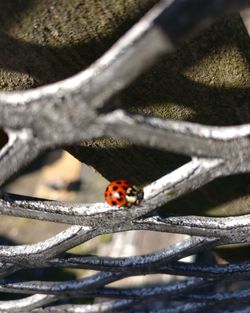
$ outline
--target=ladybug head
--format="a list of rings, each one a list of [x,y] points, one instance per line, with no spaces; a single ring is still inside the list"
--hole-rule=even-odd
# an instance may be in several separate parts
[[[127,203],[128,205],[139,204],[142,200],[144,195],[142,190],[133,185],[133,186],[128,188],[126,191],[126,197]]]

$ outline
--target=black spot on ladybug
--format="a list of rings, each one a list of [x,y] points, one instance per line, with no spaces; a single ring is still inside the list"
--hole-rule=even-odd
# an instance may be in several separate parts
[[[121,198],[122,198],[123,193],[121,192],[119,192],[120,199]]]
[[[121,181],[118,181],[115,183],[119,185],[123,183]]]
[[[118,186],[114,186],[113,188],[113,192],[114,191],[118,190]]]
[[[107,192],[108,190],[108,186],[105,191]]]
[[[124,191],[127,191],[127,188],[128,187],[124,186],[122,187]]]
[[[112,205],[117,205],[117,202],[116,201],[112,201]]]
[[[107,197],[107,192],[105,192],[105,197]]]

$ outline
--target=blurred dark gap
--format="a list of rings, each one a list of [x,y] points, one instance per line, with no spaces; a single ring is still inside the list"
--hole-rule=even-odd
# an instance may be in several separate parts
[[[9,139],[7,133],[2,129],[0,129],[0,149],[1,149],[7,144]]]

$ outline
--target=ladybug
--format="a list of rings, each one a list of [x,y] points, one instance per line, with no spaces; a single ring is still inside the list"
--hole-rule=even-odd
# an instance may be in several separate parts
[[[108,204],[112,206],[130,206],[134,204],[139,204],[140,202],[143,198],[143,191],[139,189],[130,182],[126,180],[115,180],[110,183],[107,187],[105,191],[105,199]]]

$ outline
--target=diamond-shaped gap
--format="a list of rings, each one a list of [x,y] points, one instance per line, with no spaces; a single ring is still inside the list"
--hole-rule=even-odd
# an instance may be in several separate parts
[[[135,145],[123,140],[115,140],[111,138],[83,142],[80,146],[71,147],[68,151],[74,155],[77,159],[86,164],[91,166],[107,179],[110,181],[118,179],[128,179],[134,184],[142,187],[156,180],[186,163],[190,161],[190,157],[183,155],[152,148]]]

